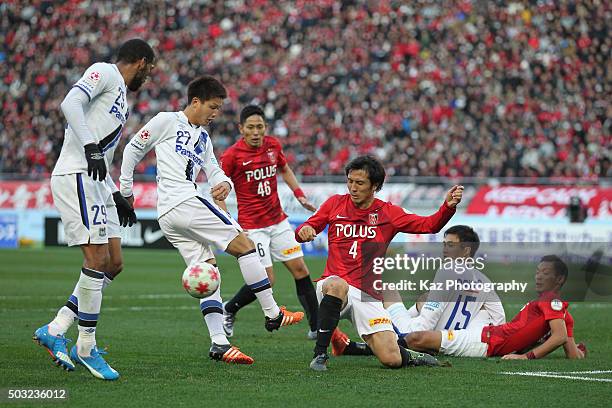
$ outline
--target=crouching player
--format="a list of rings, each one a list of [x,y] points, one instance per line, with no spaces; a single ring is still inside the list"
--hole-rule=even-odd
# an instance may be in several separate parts
[[[319,322],[314,357],[310,365],[313,370],[322,371],[327,369],[328,349],[332,334],[337,326],[340,318],[347,318],[353,323],[360,335],[383,365],[394,368],[412,365],[438,365],[437,360],[425,354],[412,352],[398,345],[388,312],[383,307],[382,294],[374,289],[372,282],[373,257],[384,255],[390,242],[398,232],[415,233],[434,233],[440,231],[455,213],[455,207],[461,200],[463,187],[455,186],[447,193],[445,201],[437,212],[430,216],[424,217],[410,213],[397,206],[374,197],[374,193],[382,188],[385,176],[384,168],[378,160],[370,156],[363,156],[355,159],[346,166],[347,184],[349,194],[332,196],[320,207],[318,211],[296,230],[296,239],[300,242],[311,241],[329,224],[329,254],[324,273],[316,288],[319,302]]]
[[[417,350],[456,356],[475,357],[502,356],[502,359],[538,359],[544,357],[562,345],[567,358],[574,359],[584,358],[586,350],[583,344],[576,345],[573,336],[573,319],[568,310],[568,303],[561,300],[559,292],[567,279],[568,269],[565,263],[556,255],[548,255],[541,258],[536,270],[535,283],[538,298],[526,304],[510,322],[500,325],[471,325],[465,330],[420,331],[408,334],[405,339],[408,346]],[[541,338],[545,340],[539,345]]]

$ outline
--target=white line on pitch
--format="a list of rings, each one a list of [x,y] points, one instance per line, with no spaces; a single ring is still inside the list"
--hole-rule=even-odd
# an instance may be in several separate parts
[[[612,373],[612,370],[595,370],[593,371],[580,371],[560,372],[555,372],[539,371],[535,373],[544,374],[601,374]]]
[[[499,374],[510,375],[523,376],[538,377],[555,378],[570,379],[587,381],[606,382],[612,382],[612,379],[601,378],[583,377],[578,376],[562,375],[562,373],[558,373],[553,375],[553,373],[539,372],[503,372]]]

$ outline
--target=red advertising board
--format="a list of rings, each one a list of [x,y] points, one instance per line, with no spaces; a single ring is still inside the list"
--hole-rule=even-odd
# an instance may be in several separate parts
[[[565,217],[567,208],[571,197],[577,196],[588,210],[588,216],[592,218],[606,218],[612,216],[612,188],[606,188],[597,186],[579,187],[545,186],[525,186],[503,185],[494,187],[481,187],[474,196],[467,207],[467,214],[474,214],[496,216],[512,216],[522,218],[546,218]]]
[[[38,182],[26,181],[2,181],[0,184],[0,208],[7,209],[37,209],[39,210],[50,209],[54,207],[49,181]],[[135,208],[148,209],[155,209],[157,200],[156,185],[153,181],[143,183],[135,183],[133,190],[136,198]]]

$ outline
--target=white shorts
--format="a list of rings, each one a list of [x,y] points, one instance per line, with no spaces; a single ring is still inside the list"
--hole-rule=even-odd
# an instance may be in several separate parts
[[[265,268],[272,267],[272,260],[284,262],[304,256],[303,255],[301,245],[296,241],[294,232],[288,220],[286,219],[281,222],[268,227],[256,229],[251,229],[246,231],[249,238],[254,242],[262,263]]]
[[[486,357],[487,354],[488,344],[481,341],[482,331],[484,327],[488,325],[488,321],[482,320],[472,322],[466,329],[458,330],[441,330],[441,346],[440,350],[441,354],[465,357]]]
[[[51,189],[55,206],[58,210],[64,227],[66,242],[71,246],[89,244],[107,244],[109,238],[121,238],[120,226],[117,212],[110,187],[105,182],[95,181],[86,174],[78,173],[74,174],[51,176]]]
[[[159,224],[166,238],[179,250],[187,265],[200,261],[208,260],[215,257],[210,244],[215,245],[224,251],[229,244],[242,230],[239,224],[229,215],[212,202],[200,197],[194,197],[180,204],[159,218]]]
[[[389,331],[394,332],[388,311],[383,307],[383,303],[357,288],[350,285],[347,298],[347,303],[340,313],[340,318],[350,320],[357,331],[360,337],[370,334],[385,331]],[[323,297],[322,287],[325,281],[332,277],[328,277],[317,282],[316,291],[318,302],[320,303]]]

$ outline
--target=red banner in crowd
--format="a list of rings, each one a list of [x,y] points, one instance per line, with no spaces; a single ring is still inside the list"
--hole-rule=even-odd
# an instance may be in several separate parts
[[[0,181],[0,208],[7,209],[40,209],[38,210],[51,209],[54,207],[49,181],[40,182],[22,181]],[[157,197],[156,188],[156,183],[152,182],[147,182],[143,183],[135,183],[134,188],[134,194],[136,198],[135,207],[143,209],[155,209]]]
[[[494,216],[513,216],[521,218],[529,218],[542,217],[546,218],[565,217],[570,198],[575,196],[579,197],[582,203],[588,210],[588,216],[594,218],[603,218],[612,216],[612,188],[604,188],[596,186],[584,187],[538,186],[507,186],[481,187],[470,202],[467,208],[467,213]]]

